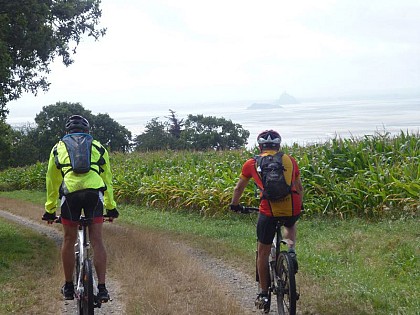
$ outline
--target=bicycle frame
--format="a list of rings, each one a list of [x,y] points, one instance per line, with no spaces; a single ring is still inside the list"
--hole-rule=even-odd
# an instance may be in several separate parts
[[[277,221],[276,228],[276,232],[272,243],[271,250],[269,257],[270,282],[270,286],[269,290],[276,294],[277,292],[278,285],[278,281],[277,276],[275,271],[276,267],[277,260],[279,256],[280,252],[280,243],[287,244],[286,241],[282,240],[281,231],[281,224]]]
[[[74,280],[76,284],[75,295],[77,302],[78,314],[94,314],[94,308],[100,308],[102,303],[97,297],[97,286],[93,272],[92,261],[90,257],[90,242],[88,234],[88,227],[92,223],[92,218],[86,218],[85,216],[81,215],[78,221],[77,239],[75,245],[75,265]],[[57,217],[53,220],[42,219],[49,222],[47,224],[60,223],[61,225],[61,217]],[[113,222],[114,218],[106,215],[104,215],[104,222]],[[85,291],[87,287],[87,293]]]
[[[296,315],[296,304],[297,298],[295,272],[291,256],[285,251],[281,250],[281,245],[287,245],[290,240],[282,239],[281,228],[284,225],[279,220],[276,224],[276,231],[273,243],[275,255],[275,263],[270,266],[271,285],[270,290],[277,298],[277,309],[279,314],[284,315]]]
[[[277,309],[279,314],[284,315],[292,315],[296,314],[296,305],[297,297],[295,277],[294,267],[290,256],[287,251],[281,250],[282,244],[287,245],[291,240],[282,239],[281,227],[285,224],[280,220],[276,222],[275,234],[270,250],[268,265],[269,263],[269,291],[268,291],[270,303],[271,305],[271,293],[277,296]],[[259,211],[259,208],[245,207],[243,213],[255,213]],[[256,281],[259,282],[258,270],[256,270]],[[269,313],[269,309],[264,311]]]
[[[78,300],[82,300],[84,295],[84,288],[83,277],[86,260],[90,258],[89,254],[90,250],[90,243],[88,233],[88,227],[91,223],[91,219],[85,218],[84,216],[80,216],[77,234],[77,240],[75,245],[75,249],[76,265],[77,266],[75,275],[76,285],[75,293]],[[96,288],[96,282],[93,276],[93,282],[92,284],[95,291]]]

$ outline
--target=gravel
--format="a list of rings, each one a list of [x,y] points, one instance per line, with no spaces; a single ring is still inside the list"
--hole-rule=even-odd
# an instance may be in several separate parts
[[[46,224],[41,224],[25,218],[10,213],[6,211],[0,210],[0,216],[6,219],[20,224],[52,239],[60,247],[63,239],[62,233],[49,226]],[[121,286],[116,280],[111,278],[108,275],[107,280],[108,287],[113,288],[110,292],[111,297],[113,300],[105,304],[100,308],[95,309],[95,314],[125,314],[125,306],[120,303],[121,299],[117,297],[122,295]],[[76,300],[71,301],[59,301],[60,304],[61,314],[77,314],[77,307]]]
[[[184,252],[199,262],[208,273],[218,280],[226,295],[231,296],[244,310],[243,314],[252,314],[261,313],[254,307],[254,302],[257,292],[257,285],[254,278],[228,265],[220,259],[217,259],[210,256],[203,250],[190,247],[186,244],[174,242],[174,246],[182,248]],[[57,246],[61,246],[62,240],[62,233],[47,225],[38,223],[23,217],[18,216],[5,211],[0,210],[0,216],[8,220],[16,222],[36,231],[54,240]],[[95,309],[95,314],[126,314],[125,307],[121,302],[120,296],[122,296],[121,284],[115,279],[108,276],[107,279],[108,287],[111,288],[110,294],[113,300],[103,305],[102,308]],[[76,301],[60,301],[61,314],[76,314]],[[270,314],[276,314],[274,310],[276,307],[275,299],[273,299]]]

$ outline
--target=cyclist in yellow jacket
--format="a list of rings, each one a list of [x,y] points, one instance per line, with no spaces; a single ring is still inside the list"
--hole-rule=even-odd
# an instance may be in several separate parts
[[[61,206],[61,217],[64,231],[64,235],[61,253],[65,279],[65,283],[61,290],[66,300],[74,299],[73,271],[75,266],[74,246],[77,238],[77,224],[83,208],[85,217],[92,218],[92,223],[89,228],[90,239],[94,254],[94,263],[98,279],[98,298],[103,302],[107,302],[110,297],[105,285],[106,265],[107,256],[102,237],[102,228],[104,208],[110,217],[117,218],[119,215],[113,195],[112,176],[108,152],[98,141],[93,139],[89,133],[90,125],[86,119],[79,115],[73,115],[66,122],[65,128],[67,133],[53,148],[50,155],[46,177],[47,199],[45,205],[45,212],[42,220],[53,221],[56,217],[56,209]],[[80,171],[75,163],[76,158],[73,153],[78,145],[85,145],[90,153],[90,159],[87,169]],[[69,138],[78,139],[80,143],[73,145],[68,143]]]

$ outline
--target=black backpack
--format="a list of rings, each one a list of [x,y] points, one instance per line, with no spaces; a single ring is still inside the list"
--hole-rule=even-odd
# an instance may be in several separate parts
[[[274,155],[260,156],[256,156],[255,158],[257,166],[257,170],[259,173],[262,180],[263,188],[263,194],[262,198],[267,199],[271,201],[277,201],[282,200],[286,197],[291,194],[291,185],[287,184],[284,174],[285,169],[282,162],[282,157],[284,153],[279,152]]]
[[[99,166],[105,164],[105,160],[103,159],[103,155],[105,151],[102,147],[99,147],[92,143],[93,139],[90,134],[77,133],[65,135],[62,139],[66,147],[70,160],[70,164],[60,164],[58,160],[58,156],[56,147],[54,150],[55,162],[58,168],[60,169],[65,166],[72,166],[63,176],[70,171],[79,174],[87,173],[91,170],[97,171],[93,168],[91,168],[91,163]],[[92,144],[100,153],[100,158],[98,162],[91,162],[91,156]]]

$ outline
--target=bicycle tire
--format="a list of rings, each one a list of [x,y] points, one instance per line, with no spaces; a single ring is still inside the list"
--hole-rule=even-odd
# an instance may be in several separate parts
[[[79,254],[77,251],[75,254],[75,259],[76,264],[75,269],[74,282],[77,286],[78,281],[78,277],[80,272],[80,267]],[[80,296],[76,296],[77,298],[77,314],[83,314],[83,301],[81,297]]]
[[[292,260],[290,256],[286,251],[281,251],[277,259],[276,267],[276,271],[278,279],[277,302],[278,314],[283,315],[296,315],[296,303],[297,299],[296,284],[294,266]]]
[[[86,259],[84,262],[83,278],[83,282],[84,292],[82,300],[83,300],[83,314],[86,315],[90,315],[94,314],[94,305],[93,282],[93,278],[92,263],[91,259]]]

